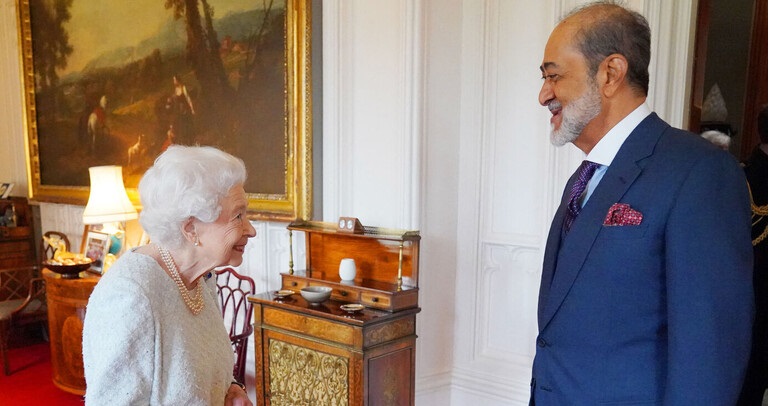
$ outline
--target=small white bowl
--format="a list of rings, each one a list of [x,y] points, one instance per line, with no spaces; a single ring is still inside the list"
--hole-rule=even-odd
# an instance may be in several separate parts
[[[320,286],[309,286],[301,289],[300,293],[310,304],[314,305],[318,305],[323,302],[329,299],[332,292],[332,288],[328,287]]]

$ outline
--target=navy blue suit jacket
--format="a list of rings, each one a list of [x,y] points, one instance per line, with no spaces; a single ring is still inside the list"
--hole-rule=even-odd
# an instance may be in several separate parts
[[[733,405],[739,393],[749,353],[753,312],[752,253],[750,234],[750,209],[745,177],[735,158],[694,134],[670,127],[653,112],[629,135],[564,240],[561,233],[570,179],[550,229],[544,259],[538,310],[539,331],[533,370],[532,399],[538,406],[608,404],[653,405]],[[603,226],[608,209],[615,203],[625,203],[643,214],[642,224],[630,226]]]

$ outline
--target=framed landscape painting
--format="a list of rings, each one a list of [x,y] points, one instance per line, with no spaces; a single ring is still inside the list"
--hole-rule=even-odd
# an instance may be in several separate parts
[[[121,165],[130,198],[138,205],[137,186],[141,176],[159,154],[172,144],[215,146],[244,160],[248,173],[246,186],[252,218],[267,220],[310,219],[312,201],[311,66],[311,8],[309,0],[63,0],[41,1],[18,0],[20,41],[22,50],[27,135],[30,148],[29,164],[34,200],[85,205],[89,194],[89,166]]]

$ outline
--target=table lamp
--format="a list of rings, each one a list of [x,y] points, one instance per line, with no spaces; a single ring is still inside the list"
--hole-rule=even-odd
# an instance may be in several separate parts
[[[138,218],[138,214],[128,196],[124,186],[121,166],[111,165],[113,166],[98,166],[89,168],[90,178],[90,195],[83,214],[83,221],[85,225],[102,225],[102,231],[112,236],[111,246],[108,252],[118,256],[125,248],[125,221]]]

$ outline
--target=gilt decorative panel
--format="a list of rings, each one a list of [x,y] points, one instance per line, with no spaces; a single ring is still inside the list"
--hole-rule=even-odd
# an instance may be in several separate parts
[[[269,346],[270,382],[271,406],[288,406],[308,404],[347,406],[349,389],[348,381],[349,369],[349,362],[348,358],[328,354],[274,339],[270,339]]]

